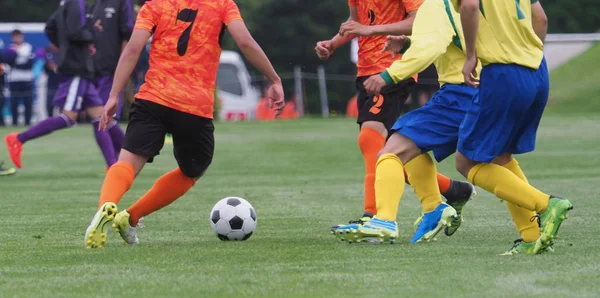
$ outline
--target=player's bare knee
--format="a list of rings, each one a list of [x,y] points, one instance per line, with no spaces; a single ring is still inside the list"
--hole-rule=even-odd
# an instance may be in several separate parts
[[[512,161],[513,157],[511,153],[505,153],[504,155],[496,157],[492,162],[494,164],[500,165],[503,166],[507,164]]]
[[[148,157],[146,157],[136,154],[124,149],[121,149],[119,156],[119,162],[125,162],[129,163],[133,166],[135,175],[137,176],[141,170],[142,170],[146,163],[148,159]]]
[[[101,117],[103,112],[103,107],[101,106],[97,106],[86,109],[86,111],[88,114],[92,119],[96,119]]]
[[[59,116],[69,122],[70,124],[69,126],[73,125],[76,123],[78,115],[77,113],[72,111],[69,111],[63,110]]]
[[[388,131],[383,123],[375,121],[366,121],[361,124],[361,130],[364,129],[369,129],[374,130],[378,132],[386,139],[388,135]]]
[[[462,174],[465,178],[468,178],[468,174],[471,169],[476,163],[470,160],[459,152],[457,152],[456,155],[456,165],[455,165],[458,172]]]

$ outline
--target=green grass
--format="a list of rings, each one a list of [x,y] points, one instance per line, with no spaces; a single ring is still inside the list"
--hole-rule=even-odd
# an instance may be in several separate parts
[[[551,90],[548,108],[548,111],[562,114],[569,113],[589,113],[591,112],[600,113],[600,102],[597,97],[600,93],[600,85],[597,78],[600,77],[600,43],[598,43],[579,56],[551,72]]]
[[[408,188],[399,213],[401,240],[397,245],[350,245],[336,241],[328,229],[331,224],[344,222],[361,214],[363,164],[355,142],[357,129],[351,119],[307,120],[271,123],[216,124],[216,157],[208,173],[188,194],[167,208],[147,217],[139,246],[126,246],[114,232],[110,231],[107,244],[102,250],[83,249],[84,232],[95,211],[104,171],[104,165],[88,126],[80,126],[26,144],[23,159],[25,169],[13,177],[0,178],[0,297],[398,297],[600,297],[600,240],[596,223],[598,216],[597,186],[600,173],[600,159],[597,149],[600,145],[600,121],[597,117],[563,118],[548,116],[540,128],[537,152],[519,158],[531,183],[548,192],[568,196],[576,207],[564,225],[553,255],[503,257],[498,255],[509,248],[518,235],[503,204],[482,189],[476,200],[467,205],[465,224],[452,238],[440,236],[437,243],[409,245],[413,222],[420,212],[418,200]],[[218,200],[227,196],[243,196],[257,208],[258,229],[247,242],[220,242],[209,227],[209,211]],[[154,163],[146,167],[120,205],[124,209],[145,192],[160,175],[176,166],[168,144]],[[440,171],[458,179],[452,158],[439,166]],[[0,158],[5,158],[7,152],[2,148]]]

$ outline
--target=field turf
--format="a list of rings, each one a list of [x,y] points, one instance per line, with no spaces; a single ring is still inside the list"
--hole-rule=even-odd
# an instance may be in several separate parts
[[[402,201],[398,219],[402,241],[394,245],[349,244],[338,242],[329,232],[329,225],[344,222],[361,214],[363,165],[356,143],[357,126],[350,119],[308,120],[265,123],[216,123],[216,157],[206,176],[185,196],[167,208],[147,217],[140,232],[141,245],[127,247],[113,230],[109,230],[107,246],[97,250],[83,249],[84,232],[94,213],[105,169],[90,126],[83,125],[25,144],[23,158],[24,170],[12,177],[0,177],[0,297],[380,297],[600,297],[600,238],[598,234],[598,187],[600,183],[600,121],[597,115],[565,117],[550,115],[544,118],[539,134],[537,151],[519,159],[531,183],[547,192],[568,197],[576,207],[562,228],[554,255],[499,257],[519,237],[503,203],[481,189],[477,198],[466,206],[466,222],[453,237],[439,236],[436,243],[409,245],[413,222],[420,212],[419,204],[409,186]],[[209,211],[218,200],[227,196],[240,196],[249,200],[257,210],[259,228],[247,242],[220,242],[209,227]],[[175,167],[171,145],[165,145],[161,155],[142,172],[119,206],[124,209],[144,193],[161,174]],[[458,179],[451,158],[439,166],[439,171]],[[0,158],[8,162],[6,149],[1,147]],[[3,128],[2,135],[11,131]]]

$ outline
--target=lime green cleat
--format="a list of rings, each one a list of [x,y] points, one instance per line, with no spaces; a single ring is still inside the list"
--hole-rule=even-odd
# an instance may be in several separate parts
[[[113,222],[113,227],[120,235],[126,244],[139,244],[139,239],[137,235],[137,231],[135,227],[130,226],[129,221],[130,215],[127,211],[123,211],[118,213],[115,218]]]
[[[550,246],[543,248],[536,253],[536,246],[537,242],[526,242],[521,239],[517,239],[519,240],[515,240],[513,246],[507,251],[500,256],[511,256],[521,254],[531,255],[535,254],[550,253],[554,253],[554,247]]]
[[[567,199],[559,197],[551,196],[549,200],[547,209],[543,213],[539,214],[540,225],[541,229],[541,235],[539,240],[541,243],[541,248],[552,246],[554,244],[554,240],[558,238],[558,231],[563,221],[568,218],[568,212],[573,209],[573,205]]]
[[[112,221],[117,213],[118,209],[116,204],[108,202],[101,206],[95,215],[86,231],[85,238],[85,248],[99,248],[103,247],[106,242],[106,232],[108,223]]]
[[[167,133],[165,137],[165,144],[173,144],[173,139],[171,134]]]
[[[459,228],[463,222],[463,217],[462,212],[465,205],[473,198],[477,195],[476,189],[472,184],[465,182],[459,182],[462,190],[462,196],[457,197],[457,199],[452,201],[448,200],[446,203],[455,209],[458,216],[452,219],[451,226],[445,227],[444,232],[446,236],[452,236]]]
[[[0,176],[10,176],[16,174],[16,172],[17,172],[15,168],[4,168],[3,165],[4,165],[1,161],[0,164]]]
[[[394,221],[390,221],[374,218],[361,224],[351,224],[339,227],[335,232],[336,237],[342,241],[346,241],[349,243],[369,242],[374,243],[387,243],[394,244],[399,237],[397,223]]]

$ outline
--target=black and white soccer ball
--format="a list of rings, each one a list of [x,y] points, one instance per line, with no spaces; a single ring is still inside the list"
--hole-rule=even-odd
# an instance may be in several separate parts
[[[224,241],[235,240],[247,240],[253,233],[256,227],[257,222],[256,213],[253,207],[249,202],[242,198],[236,197],[228,197],[218,201],[211,211],[210,216],[210,223],[213,230],[219,239]]]

